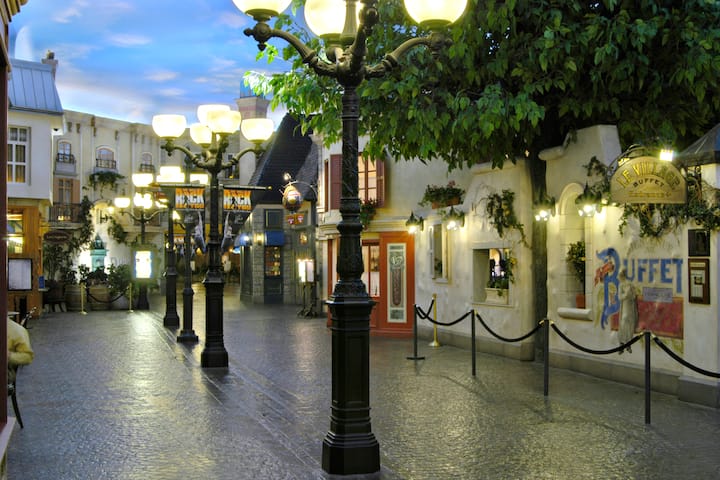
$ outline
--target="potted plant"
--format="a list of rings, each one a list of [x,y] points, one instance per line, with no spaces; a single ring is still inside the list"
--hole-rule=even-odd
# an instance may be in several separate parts
[[[377,199],[368,199],[362,201],[360,211],[360,221],[366,230],[370,222],[375,216],[378,205]]]
[[[490,303],[499,303],[508,304],[508,291],[510,283],[514,283],[514,273],[513,269],[517,262],[515,258],[506,249],[499,259],[499,269],[496,268],[496,263],[494,259],[490,259],[490,278],[486,285],[486,301]]]
[[[418,204],[422,206],[430,205],[434,209],[458,204],[462,202],[465,192],[465,190],[457,186],[454,181],[449,181],[447,186],[427,185],[422,199]]]
[[[112,309],[123,310],[129,308],[128,290],[132,283],[132,274],[130,265],[110,265],[108,268],[107,281],[111,304]]]
[[[581,286],[581,293],[576,294],[576,308],[585,308],[585,282],[586,260],[585,242],[581,240],[569,245],[566,257],[566,261],[573,271]]]

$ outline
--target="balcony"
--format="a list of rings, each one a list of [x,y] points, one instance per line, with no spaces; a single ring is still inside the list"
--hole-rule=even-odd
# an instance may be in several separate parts
[[[84,222],[81,205],[79,204],[57,204],[50,207],[49,210],[48,222],[55,228],[75,228],[80,224]]]
[[[139,172],[142,173],[150,173],[154,174],[155,172],[155,168],[153,164],[152,164],[143,163],[139,165]]]
[[[59,174],[69,174],[71,175],[76,173],[76,164],[74,155],[68,154],[59,153],[56,155],[56,159],[54,167],[54,173]]]
[[[75,164],[75,158],[73,154],[61,153],[57,153],[56,158],[56,163]]]
[[[117,161],[113,159],[100,158],[96,158],[95,171],[102,170],[106,170],[117,171]]]

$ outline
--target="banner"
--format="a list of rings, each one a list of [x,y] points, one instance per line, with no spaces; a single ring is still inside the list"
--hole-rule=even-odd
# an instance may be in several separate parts
[[[225,187],[223,191],[223,208],[227,211],[241,211],[250,212],[252,211],[251,198],[251,190],[230,188]]]
[[[205,187],[196,188],[198,187],[179,187],[175,189],[175,209],[197,209],[204,210],[205,206],[204,195]]]

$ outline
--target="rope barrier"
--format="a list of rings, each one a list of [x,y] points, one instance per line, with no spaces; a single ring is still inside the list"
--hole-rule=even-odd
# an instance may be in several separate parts
[[[712,372],[703,369],[691,364],[679,356],[674,352],[655,336],[653,336],[653,339],[657,345],[671,357],[679,363],[688,368],[698,373],[711,377],[716,378],[720,378],[720,373]]]
[[[87,297],[93,300],[98,303],[107,303],[109,304],[114,302],[124,295],[123,294],[123,293],[118,294],[114,299],[104,300],[96,298],[95,296],[90,293],[89,287],[86,287],[86,293]]]
[[[435,301],[434,297],[427,312],[423,311],[420,307],[414,304],[415,318],[414,326],[415,356],[406,358],[416,360],[425,358],[417,356],[417,316],[427,320],[435,325],[448,326],[455,325],[471,315],[478,320],[491,335],[504,342],[517,342],[527,339],[536,333],[545,324],[544,341],[545,348],[544,369],[544,394],[548,397],[549,387],[549,355],[550,351],[549,344],[549,337],[550,327],[566,342],[575,348],[585,353],[596,355],[606,355],[614,353],[621,353],[643,338],[645,339],[645,423],[650,425],[651,397],[651,368],[650,341],[651,335],[656,344],[673,359],[682,365],[700,374],[715,378],[720,378],[720,373],[709,371],[696,366],[688,362],[674,352],[648,330],[635,336],[629,341],[614,348],[605,350],[598,350],[585,347],[573,341],[566,335],[551,321],[547,318],[542,319],[529,333],[516,338],[507,338],[496,333],[487,325],[480,314],[472,310],[456,320],[448,323],[439,322],[430,317],[430,311]],[[475,324],[474,320],[471,324],[472,368],[472,375],[475,376],[476,372],[475,365],[476,361],[475,348]]]
[[[528,333],[520,337],[514,338],[512,339],[501,336],[493,331],[489,327],[478,313],[474,314],[478,320],[489,333],[493,336],[502,341],[509,342],[518,342],[524,340],[528,338],[537,332],[542,326],[545,320],[539,322],[537,326],[532,330]]]
[[[555,324],[551,321],[551,326],[556,333],[564,340],[571,345],[577,349],[587,353],[601,355],[611,354],[613,353],[620,352],[631,346],[642,338],[642,335],[638,335],[626,343],[612,349],[606,350],[596,350],[587,348],[580,345],[571,340],[570,338],[563,334]]]
[[[420,317],[424,319],[428,319],[431,309],[432,311],[433,306],[435,303],[435,298],[433,298],[427,310],[428,311],[423,311],[421,307],[419,307],[416,303],[415,307],[418,312]]]
[[[439,322],[433,319],[428,317],[424,319],[431,321],[431,323],[442,326],[453,326],[460,322],[469,316],[473,314],[473,311],[471,310],[459,318],[454,321],[447,323]]]

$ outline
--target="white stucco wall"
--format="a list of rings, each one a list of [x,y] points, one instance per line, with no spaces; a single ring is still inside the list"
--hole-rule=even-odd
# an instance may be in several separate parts
[[[717,286],[719,281],[717,265],[717,234],[712,235],[710,258],[711,299],[709,305],[690,303],[688,299],[688,229],[698,227],[690,224],[658,239],[640,238],[638,223],[631,218],[622,236],[618,230],[623,208],[610,206],[594,217],[579,220],[573,204],[586,179],[584,167],[593,155],[609,164],[620,152],[619,143],[613,127],[601,126],[578,131],[576,142],[563,149],[552,149],[544,152],[547,168],[548,191],[558,199],[558,214],[548,222],[548,295],[549,317],[566,335],[579,344],[594,349],[602,350],[619,346],[617,331],[603,321],[606,287],[601,277],[595,278],[604,261],[600,253],[609,248],[616,250],[619,263],[615,271],[626,265],[632,281],[643,293],[662,292],[682,307],[682,338],[673,338],[659,334],[659,338],[677,354],[699,367],[715,372],[720,371]],[[572,303],[570,272],[565,259],[568,243],[583,238],[586,242],[587,267],[586,272],[586,309],[576,309]],[[642,342],[635,344],[631,353],[602,356],[584,354],[568,344],[553,332],[550,337],[550,351],[595,359],[612,364],[623,364],[638,367],[644,366],[644,346]],[[717,382],[680,365],[652,343],[652,369]],[[717,186],[719,169],[714,165],[703,167],[703,179]],[[614,286],[609,286],[609,299],[614,297]]]
[[[58,128],[62,126],[62,117],[44,114],[13,111],[9,110],[8,121],[10,127],[25,127],[30,129],[30,144],[28,150],[28,169],[26,173],[26,183],[19,184],[15,183],[7,183],[8,198],[52,200],[52,170],[47,167],[51,164],[52,154],[53,128]]]

